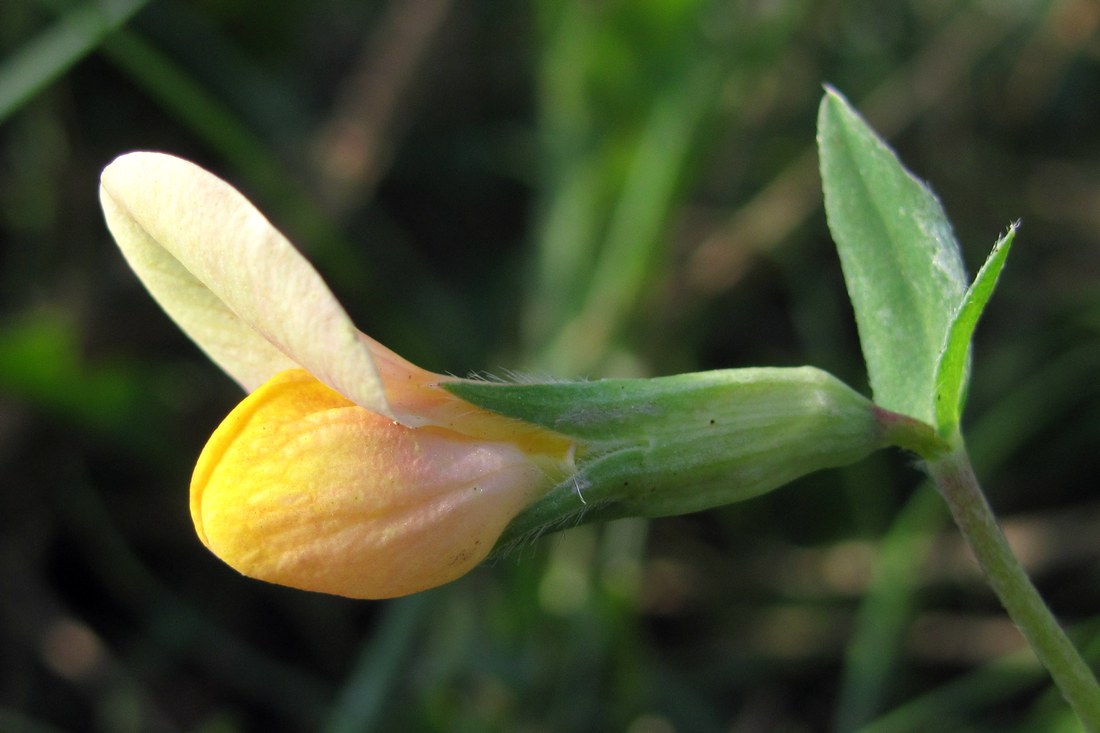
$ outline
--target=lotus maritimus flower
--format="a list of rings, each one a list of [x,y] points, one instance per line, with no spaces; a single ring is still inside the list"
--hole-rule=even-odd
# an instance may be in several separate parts
[[[100,195],[108,226],[132,268],[162,307],[191,338],[249,393],[214,432],[197,461],[190,489],[190,509],[199,538],[213,553],[244,574],[274,583],[357,598],[384,598],[416,592],[458,578],[486,557],[510,519],[572,472],[573,443],[557,433],[480,409],[440,388],[452,378],[422,370],[358,331],[314,268],[235,188],[190,162],[164,154],[139,152],[118,157],[102,173]]]
[[[315,270],[240,193],[189,162],[159,153],[133,153],[117,159],[102,174],[101,199],[109,227],[130,264],[162,307],[203,349],[250,393],[213,434],[198,460],[191,484],[191,512],[199,537],[215,554],[248,576],[301,588],[361,598],[380,598],[416,592],[458,578],[500,546],[580,522],[685,513],[752,498],[817,469],[848,464],[896,440],[896,419],[830,375],[812,367],[730,369],[649,379],[503,384],[451,378],[421,370],[358,331]]]

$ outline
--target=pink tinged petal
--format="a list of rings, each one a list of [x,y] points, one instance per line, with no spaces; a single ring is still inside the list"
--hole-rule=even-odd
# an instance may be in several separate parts
[[[245,399],[212,435],[196,467],[191,490],[192,515],[200,538],[218,556],[244,574],[273,583],[357,598],[384,598],[412,593],[445,583],[465,574],[487,555],[509,520],[557,481],[537,460],[510,443],[475,440],[437,427],[410,429],[351,403],[298,369],[277,376]]]
[[[281,370],[300,366],[354,402],[381,415],[392,415],[369,347],[317,272],[247,199],[227,183],[190,162],[162,153],[139,152],[120,156],[102,172],[100,195],[107,223],[128,262],[163,309],[218,364],[247,390],[254,390]]]

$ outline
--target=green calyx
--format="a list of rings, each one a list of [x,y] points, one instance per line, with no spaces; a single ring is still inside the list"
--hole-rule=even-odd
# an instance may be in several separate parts
[[[576,438],[576,472],[522,512],[511,524],[499,544],[506,545],[532,535],[585,522],[632,516],[661,516],[687,513],[755,497],[816,470],[849,464],[890,443],[880,409],[828,373],[811,367],[731,369],[650,379],[614,379],[586,382],[527,384],[456,382],[443,385],[452,393],[478,406]]]

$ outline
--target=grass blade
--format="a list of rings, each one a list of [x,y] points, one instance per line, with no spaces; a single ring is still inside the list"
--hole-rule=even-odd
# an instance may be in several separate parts
[[[147,4],[149,0],[116,0],[112,2],[89,2],[68,12],[53,26],[28,43],[0,65],[0,123],[6,119],[51,82],[59,77],[84,57],[96,49],[106,36],[124,23]]]

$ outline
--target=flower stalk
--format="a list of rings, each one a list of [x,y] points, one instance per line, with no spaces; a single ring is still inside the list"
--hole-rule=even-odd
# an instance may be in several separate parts
[[[963,443],[958,439],[953,450],[927,461],[927,470],[947,503],[958,527],[978,561],[993,589],[1043,665],[1047,668],[1059,689],[1089,733],[1100,733],[1100,685],[1047,606],[1014,555],[978,483]]]

